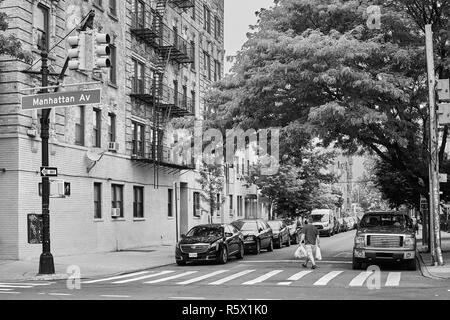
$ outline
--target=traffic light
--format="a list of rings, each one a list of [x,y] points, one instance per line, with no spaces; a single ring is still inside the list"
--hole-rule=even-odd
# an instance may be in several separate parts
[[[111,67],[110,53],[111,51],[109,46],[110,38],[109,34],[103,33],[96,33],[94,37],[95,41],[94,50],[94,69],[107,68]]]
[[[86,34],[81,32],[79,35],[75,36],[68,37],[68,43],[70,46],[72,48],[68,50],[68,56],[70,59],[68,66],[69,70],[82,70],[82,71],[86,70]]]

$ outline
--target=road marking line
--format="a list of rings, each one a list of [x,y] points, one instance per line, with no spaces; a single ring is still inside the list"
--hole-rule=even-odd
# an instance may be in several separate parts
[[[10,292],[0,291],[0,294],[20,294],[20,292],[11,292],[13,291]]]
[[[314,283],[314,286],[324,286],[328,284],[329,282],[342,273],[344,272],[342,271],[332,271],[327,274]]]
[[[84,281],[80,283],[85,284],[91,284],[95,283],[108,281],[112,280],[116,280],[120,279],[127,278],[144,274],[147,274],[148,272],[149,271],[145,271],[141,272],[134,273],[118,276],[106,278],[94,280]]]
[[[300,272],[296,274],[295,274],[289,278],[287,279],[290,281],[296,281],[313,272],[314,271],[302,271]]]
[[[240,272],[222,279],[221,279],[214,282],[208,284],[210,285],[220,285],[227,282],[245,275],[255,271],[256,270],[247,270]]]
[[[180,278],[184,276],[187,276],[199,272],[197,271],[189,271],[184,273],[159,279],[151,281],[145,282],[143,283],[148,284],[150,284],[159,283],[175,279]]]
[[[299,260],[263,260],[259,261],[241,261],[238,263],[244,263],[248,264],[255,263],[295,263],[299,264],[303,261]],[[327,260],[324,260],[320,261],[316,261],[318,265],[319,264],[352,264],[352,261],[337,261]]]
[[[401,272],[390,272],[388,275],[387,282],[386,280],[385,286],[388,287],[395,287],[399,286],[401,278]]]
[[[175,272],[173,271],[163,271],[157,273],[148,275],[130,279],[113,282],[111,283],[116,284],[121,284],[138,281],[141,280],[155,277]]]
[[[101,295],[101,297],[112,298],[130,298],[130,296],[126,295]]]
[[[62,293],[50,293],[47,295],[56,296],[72,296],[72,294]]]
[[[365,271],[363,272],[362,272],[354,278],[352,280],[349,284],[350,287],[354,287],[363,286],[369,276],[373,274],[373,271]]]
[[[169,297],[169,299],[175,299],[190,300],[206,300],[206,298],[202,297]]]
[[[14,289],[0,289],[0,291],[11,291]]]
[[[182,282],[176,283],[179,285],[185,285],[201,281],[212,277],[229,271],[230,270],[220,270],[215,272],[189,280]]]
[[[291,282],[280,282],[276,285],[283,286],[289,286],[293,283]]]
[[[33,286],[29,286],[15,285],[4,285],[0,284],[0,287],[5,288],[33,288]]]
[[[48,286],[54,283],[10,283],[2,282],[1,284],[0,282],[0,286],[3,285],[13,285],[30,286]]]
[[[257,283],[260,283],[284,271],[282,270],[274,270],[272,271],[267,273],[253,280],[252,280],[242,283],[242,285],[253,285]]]

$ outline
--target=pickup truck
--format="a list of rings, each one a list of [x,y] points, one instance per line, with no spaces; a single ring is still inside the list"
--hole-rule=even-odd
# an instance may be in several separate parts
[[[415,233],[416,229],[412,220],[407,214],[400,212],[387,211],[385,212],[370,212],[365,214],[359,223],[357,232],[355,238],[353,252],[353,269],[362,269],[364,264],[376,261],[392,261],[405,264],[408,270],[416,270],[416,240]]]

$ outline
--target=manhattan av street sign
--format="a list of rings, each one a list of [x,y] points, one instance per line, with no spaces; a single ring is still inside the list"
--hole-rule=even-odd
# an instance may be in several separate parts
[[[50,93],[22,96],[22,109],[25,110],[40,109],[44,109],[56,107],[63,107],[94,104],[99,104],[101,101],[101,89],[94,89],[90,90],[67,92]]]

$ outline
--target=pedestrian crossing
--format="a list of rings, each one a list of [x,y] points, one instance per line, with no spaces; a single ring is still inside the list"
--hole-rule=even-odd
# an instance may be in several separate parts
[[[353,288],[358,288],[365,287],[369,281],[377,277],[377,281],[383,286],[387,288],[393,288],[401,286],[402,272],[386,272],[342,270],[304,270],[300,271],[296,270],[292,270],[243,269],[240,268],[236,270],[176,270],[169,270],[145,271],[105,278],[83,281],[81,285],[102,284],[120,285],[127,284],[150,285],[174,285],[178,286],[201,285],[209,286],[234,285],[250,286],[265,285],[282,286],[286,287],[305,286],[320,287],[333,286]]]
[[[27,282],[29,283],[19,282],[14,283],[10,282],[1,282],[0,285],[0,295],[3,294],[17,294],[21,293],[17,290],[25,289],[29,289],[39,287],[44,287],[49,286],[53,284],[53,282]]]

